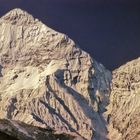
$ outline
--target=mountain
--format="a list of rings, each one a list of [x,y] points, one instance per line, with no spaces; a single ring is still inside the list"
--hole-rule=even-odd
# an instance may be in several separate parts
[[[108,107],[107,106],[108,110],[106,113],[108,114],[108,120],[109,124],[108,128],[110,140],[139,140],[140,138],[140,118],[139,120],[140,112],[140,58],[137,59],[132,61],[113,71],[113,75],[112,86],[111,90],[110,103]]]
[[[140,110],[140,58],[131,61],[111,72],[84,51],[72,40],[68,36],[53,30],[28,13],[20,9],[14,9],[7,13],[7,14],[0,18],[0,101],[0,139],[5,140],[9,139],[30,140],[95,140],[140,140],[140,122],[139,120]]]
[[[107,123],[103,115],[109,102],[110,86],[112,77],[110,72],[101,64],[95,60],[87,53],[82,50],[67,36],[51,29],[37,19],[36,19],[26,12],[20,9],[15,9],[4,15],[0,20],[0,67],[1,65],[0,74],[0,119],[4,120],[6,119],[8,124],[14,121],[18,125],[17,134],[23,132],[23,127],[22,123],[34,128],[35,127],[39,128],[43,131],[48,128],[54,131],[58,134],[64,134],[71,135],[74,139],[83,140],[105,140],[107,135]],[[33,139],[40,140],[42,137],[32,137]],[[31,135],[29,131],[26,131],[25,136]],[[0,124],[0,131],[2,131],[4,126]]]

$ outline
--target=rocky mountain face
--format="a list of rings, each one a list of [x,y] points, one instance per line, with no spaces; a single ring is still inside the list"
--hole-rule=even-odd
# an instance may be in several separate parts
[[[101,64],[92,59],[89,54],[80,49],[74,42],[65,35],[57,32],[51,29],[38,20],[34,18],[26,12],[16,8],[5,15],[0,19],[0,88],[0,119],[6,119],[10,125],[12,120],[20,126],[15,130],[19,133],[24,130],[21,123],[25,123],[27,125],[44,129],[48,129],[49,128],[59,134],[64,133],[70,135],[78,140],[105,140],[107,135],[107,123],[103,116],[105,109],[109,102],[110,87],[111,79],[111,73]],[[25,135],[29,136],[31,132],[26,131]],[[38,136],[31,139],[40,140]],[[1,131],[4,126],[0,125],[0,129]]]
[[[140,58],[137,59],[132,61],[122,66],[114,71],[113,72],[112,89],[110,99],[110,103],[108,107],[108,111],[106,113],[108,114],[108,118],[109,126],[108,125],[109,136],[110,140],[140,140],[140,118],[139,120],[140,112]]]

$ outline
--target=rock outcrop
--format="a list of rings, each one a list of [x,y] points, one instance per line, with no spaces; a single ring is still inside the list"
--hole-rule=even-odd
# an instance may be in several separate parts
[[[108,111],[105,113],[108,114],[108,120],[109,124],[108,128],[109,134],[109,139],[112,140],[140,140],[140,118],[139,120],[140,112],[140,58],[137,59],[132,61],[131,61],[117,69],[113,72],[112,89],[110,99],[110,103],[108,107]]]
[[[0,139],[3,140],[72,140],[75,138],[69,135],[62,134],[58,134],[49,128],[44,129],[42,128],[37,127],[25,124],[26,123],[20,122],[19,122],[11,120],[6,120],[2,119],[4,120],[0,120]]]
[[[104,119],[102,114],[105,110],[105,108],[108,103],[108,99],[110,90],[111,74],[108,70],[105,69],[103,65],[91,58],[89,54],[78,48],[74,42],[65,35],[57,32],[51,29],[38,20],[34,18],[26,12],[19,9],[14,9],[0,19],[0,66],[1,64],[0,73],[0,118],[17,121],[30,125],[42,128],[50,128],[61,134],[61,133],[70,134],[78,139],[95,140],[105,140],[107,135],[106,122]]]

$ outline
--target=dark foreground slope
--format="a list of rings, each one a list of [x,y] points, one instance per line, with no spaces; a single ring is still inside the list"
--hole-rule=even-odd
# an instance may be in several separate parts
[[[58,134],[56,133],[52,130],[48,128],[46,129],[44,129],[37,127],[25,124],[26,123],[14,121],[8,120],[0,120],[0,140],[59,140],[57,139],[62,140],[73,140],[74,138],[74,137],[69,135],[63,134]]]

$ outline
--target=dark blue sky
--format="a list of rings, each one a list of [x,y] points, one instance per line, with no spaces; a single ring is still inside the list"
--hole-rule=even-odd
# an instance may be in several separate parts
[[[26,10],[34,16],[38,18],[49,26],[56,30],[64,33],[68,35],[77,43],[81,46],[80,47],[90,53],[95,59],[104,64],[107,68],[112,69],[116,68],[130,60],[131,60],[140,56],[140,2],[135,0],[75,0],[0,0],[0,16],[12,9],[17,7]]]

